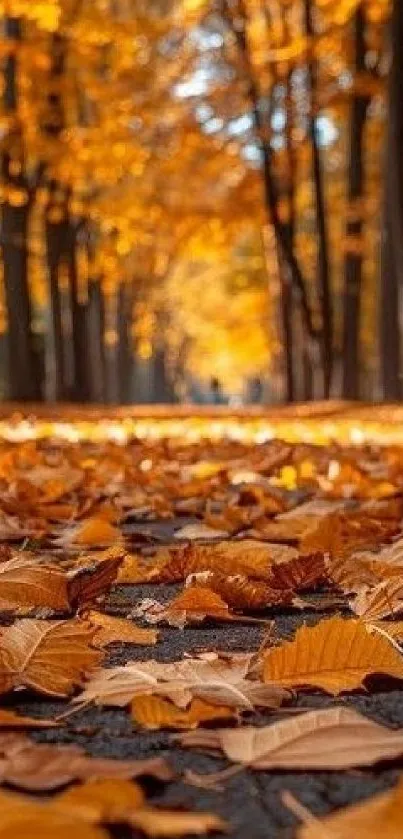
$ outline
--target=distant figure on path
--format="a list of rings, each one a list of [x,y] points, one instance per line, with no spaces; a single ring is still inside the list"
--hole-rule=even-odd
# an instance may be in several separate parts
[[[208,400],[211,404],[222,405],[227,404],[227,400],[222,389],[220,381],[215,377],[213,377],[210,382],[210,391],[209,395]]]

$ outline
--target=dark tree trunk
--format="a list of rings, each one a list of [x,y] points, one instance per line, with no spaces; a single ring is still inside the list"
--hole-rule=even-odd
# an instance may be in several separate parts
[[[54,372],[54,391],[53,396],[56,401],[65,401],[69,397],[66,366],[63,327],[62,295],[59,286],[59,270],[63,259],[65,234],[65,221],[55,224],[47,220],[45,226],[50,306],[50,322],[52,365]]]
[[[399,317],[400,309],[400,288],[403,281],[403,109],[403,5],[401,0],[395,0],[391,26],[391,36],[393,53],[389,84],[389,102],[388,133],[386,147],[386,156],[384,224],[382,247],[380,301],[380,343],[381,381],[384,397],[388,399],[397,399],[401,398],[400,353],[400,342]]]
[[[89,359],[90,354],[87,305],[80,302],[79,295],[76,254],[77,227],[68,220],[67,225],[67,246],[66,255],[70,284],[74,370],[74,377],[73,400],[83,404],[91,400],[91,381]]]
[[[18,401],[41,400],[40,350],[35,347],[35,339],[32,333],[32,315],[28,281],[28,231],[32,197],[24,171],[24,159],[21,134],[17,128],[3,139],[3,151],[1,157],[1,172],[3,184],[15,190],[24,200],[18,204],[5,202],[2,207],[2,228],[1,233],[4,268],[4,278],[8,325],[8,394],[10,399]],[[18,104],[17,71],[15,54],[13,52],[6,60],[4,75],[4,95],[3,100],[6,111],[11,114],[16,111]],[[21,38],[20,20],[9,18],[5,22],[6,37],[17,42]]]
[[[349,202],[346,235],[345,283],[344,287],[343,316],[343,397],[356,400],[360,395],[360,369],[359,346],[362,277],[362,254],[360,248],[362,233],[362,201],[364,189],[363,156],[363,138],[368,101],[364,96],[354,95],[351,104],[349,177],[348,182],[348,196]],[[363,10],[359,7],[355,16],[355,73],[365,72],[365,39]]]
[[[103,298],[101,286],[99,281],[90,281],[88,292],[88,334],[89,356],[90,380],[90,395],[91,401],[98,403],[105,403],[105,389],[104,350],[103,333],[104,329]]]
[[[134,361],[133,349],[131,337],[131,327],[132,291],[131,287],[124,283],[120,285],[118,296],[118,311],[117,315],[118,335],[118,350],[117,359],[119,387],[119,400],[121,404],[130,404],[132,401],[132,388]]]
[[[315,61],[311,56],[307,66],[308,81],[310,100],[309,130],[312,158],[312,173],[315,201],[316,222],[318,241],[318,286],[322,323],[321,350],[323,373],[323,394],[325,398],[329,397],[332,377],[333,357],[333,319],[328,246],[328,238],[322,167],[316,127],[316,107],[317,73]],[[313,39],[314,31],[311,0],[305,0],[305,26],[308,39]]]

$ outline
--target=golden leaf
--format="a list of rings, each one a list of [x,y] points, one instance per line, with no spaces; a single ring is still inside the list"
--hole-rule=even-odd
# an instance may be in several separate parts
[[[403,575],[393,579],[388,579],[369,589],[362,589],[350,603],[352,610],[366,621],[379,620],[383,618],[395,615],[399,615],[403,610]]]
[[[155,645],[159,636],[156,630],[138,627],[131,621],[126,619],[109,616],[93,610],[86,611],[88,612],[81,613],[81,617],[86,620],[95,631],[93,642],[95,646],[102,648],[116,642],[143,645]]]
[[[304,535],[300,543],[300,549],[302,554],[311,554],[319,552],[327,553],[334,557],[348,556],[359,548],[370,548],[387,541],[396,534],[396,523],[387,520],[383,521],[360,513],[340,513],[323,517],[311,530]]]
[[[239,610],[260,610],[275,605],[290,603],[293,595],[289,590],[272,588],[262,580],[249,579],[243,575],[224,576],[223,574],[210,571],[193,575],[189,578],[190,586],[198,588],[207,586],[212,591],[219,596],[232,608]]]
[[[81,685],[85,674],[99,662],[102,655],[91,646],[94,632],[79,620],[57,621],[47,621],[24,619],[4,630],[0,642],[0,690],[3,692],[15,687],[26,686],[46,695],[59,696],[68,696],[75,687]]]
[[[305,686],[309,685],[321,688],[334,695],[360,687],[367,676],[374,674],[383,674],[403,679],[403,659],[384,637],[369,634],[363,621],[351,619],[345,620],[336,616],[329,619],[320,621],[315,627],[304,626],[298,629],[294,640],[272,649],[267,652],[264,659],[264,679],[288,687]]]
[[[37,718],[37,719],[25,716],[22,716],[10,709],[0,709],[0,729],[39,729],[44,728],[55,727],[59,724],[51,720],[42,718]]]
[[[151,808],[143,808],[132,814],[130,820],[130,825],[134,828],[139,830],[152,839],[167,839],[189,835],[200,835],[211,832],[226,832],[228,828],[227,823],[217,816],[208,812],[189,812]]]
[[[269,581],[269,585],[274,589],[287,589],[297,591],[303,591],[307,589],[311,589],[315,587],[325,580],[326,576],[326,568],[323,554],[319,553],[311,555],[301,555],[289,561],[272,566]]]
[[[59,810],[65,810],[72,815],[77,816],[93,823],[113,823],[113,821],[122,821],[122,816],[131,810],[140,808],[144,804],[145,798],[143,791],[139,785],[129,780],[107,778],[103,780],[96,780],[88,781],[82,785],[73,787],[59,794],[51,803]]]
[[[21,555],[0,564],[0,609],[7,609],[44,607],[61,612],[69,612],[69,603],[67,591],[67,582],[64,574],[56,569],[39,564],[31,554],[27,557],[22,552]]]
[[[190,729],[195,728],[202,723],[225,719],[229,720],[234,717],[234,711],[225,706],[213,705],[199,698],[193,699],[187,710],[179,709],[169,701],[160,697],[147,695],[138,695],[132,700],[131,707],[132,717],[135,722],[150,730],[156,730],[161,728],[180,729]]]
[[[231,761],[262,770],[277,769],[332,770],[373,765],[380,761],[400,757],[403,752],[403,730],[392,730],[378,724],[350,709],[342,707],[334,707],[312,711],[263,727],[246,726],[236,729],[198,730],[179,735],[178,740],[185,747],[203,748],[220,751]]]
[[[82,607],[93,602],[108,592],[116,580],[123,557],[123,553],[114,549],[110,549],[110,555],[106,554],[98,559],[94,558],[90,560],[80,567],[72,569],[68,574],[68,597],[72,608]]]
[[[243,575],[256,579],[269,579],[273,563],[293,558],[298,553],[289,547],[281,548],[277,545],[272,546],[252,540],[246,540],[237,542],[224,541],[211,545],[189,545],[182,549],[176,550],[162,567],[155,578],[155,582],[178,582],[183,580],[191,574],[212,570],[224,575]]]

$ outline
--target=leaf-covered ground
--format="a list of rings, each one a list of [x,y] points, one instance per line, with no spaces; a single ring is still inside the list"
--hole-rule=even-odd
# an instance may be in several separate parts
[[[118,706],[73,703],[91,685],[93,667],[107,668],[152,660],[166,664],[225,652],[231,668],[244,661],[235,654],[257,654],[257,672],[248,669],[241,688],[273,683],[291,694],[277,707],[267,708],[268,696],[246,708],[225,689],[211,705],[211,688],[202,677],[202,696],[209,708],[232,707],[230,721],[215,720],[192,730],[199,732],[250,725],[260,727],[292,719],[303,720],[302,712],[342,707],[352,709],[390,729],[403,728],[403,660],[400,649],[403,578],[402,518],[403,452],[395,446],[385,450],[293,447],[276,442],[253,447],[229,443],[181,447],[173,444],[134,444],[124,449],[114,446],[4,445],[1,453],[3,553],[0,565],[0,605],[4,628],[0,644],[1,710],[59,722],[59,726],[34,730],[27,735],[36,743],[81,745],[93,757],[133,760],[164,757],[173,768],[176,777],[167,783],[148,776],[141,782],[151,806],[221,815],[234,838],[294,837],[298,819],[281,801],[285,790],[317,817],[395,786],[402,768],[403,748],[390,758],[382,743],[377,761],[360,760],[341,770],[330,770],[335,749],[334,731],[325,743],[326,769],[301,768],[261,769],[246,767],[208,789],[209,781],[199,779],[233,766],[221,753],[182,747],[177,738],[186,738],[186,723],[175,733],[162,725],[150,731],[135,718],[135,703]],[[159,633],[157,643],[145,634],[138,642],[97,643],[96,614],[128,620],[131,632],[136,626]],[[2,730],[4,789],[33,792],[33,782],[25,763],[14,776],[7,763],[7,747]],[[52,620],[65,619],[68,630],[90,634],[84,653],[65,638],[62,648],[54,646]],[[223,601],[228,616],[203,615],[206,587]],[[166,606],[189,590],[196,599],[195,611],[166,612]],[[273,670],[273,653],[298,637],[304,642]],[[120,825],[117,817],[110,829],[115,837],[143,835],[141,825]],[[157,694],[178,715],[171,685],[160,693],[150,688],[139,695]],[[218,532],[215,540],[195,539],[202,525]],[[319,636],[297,635],[301,626],[319,626]],[[55,666],[67,683],[55,682]],[[38,635],[46,630],[48,649]],[[149,835],[160,835],[154,823]]]

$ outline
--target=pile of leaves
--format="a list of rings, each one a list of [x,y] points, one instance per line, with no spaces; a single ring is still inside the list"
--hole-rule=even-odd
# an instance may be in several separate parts
[[[169,751],[194,755],[195,765],[180,778],[187,784],[213,790],[240,772],[348,770],[402,761],[403,729],[393,730],[347,705],[346,696],[377,694],[378,685],[399,687],[403,678],[403,449],[318,447],[274,441],[253,446],[231,441],[182,445],[175,441],[65,444],[49,441],[18,444],[0,443],[0,801],[3,811],[0,839],[14,835],[66,837],[74,828],[81,839],[105,839],[116,826],[155,838],[231,830],[231,824],[213,812],[161,807],[148,797],[142,778],[152,779],[155,788],[174,784],[175,771],[166,754],[125,760],[90,755],[75,740],[74,722],[89,708],[120,708],[136,737],[144,738],[144,756],[150,731],[170,732]],[[320,821],[284,789],[283,802],[303,823],[295,835],[304,839],[364,835],[402,836],[401,783],[390,793]],[[186,654],[161,661],[158,647],[178,633],[184,633]],[[231,634],[234,625],[245,626],[244,648],[230,651],[219,644],[220,628]],[[198,773],[196,750],[221,758],[217,772]],[[199,626],[214,627],[215,644],[197,648],[192,634]],[[261,645],[247,644],[249,624],[261,631]],[[284,635],[284,617],[292,619],[293,632]],[[52,732],[63,733],[62,742],[52,742]]]

